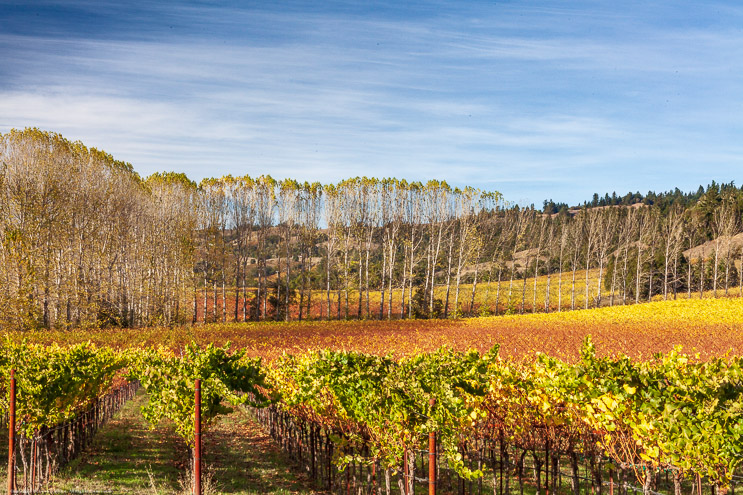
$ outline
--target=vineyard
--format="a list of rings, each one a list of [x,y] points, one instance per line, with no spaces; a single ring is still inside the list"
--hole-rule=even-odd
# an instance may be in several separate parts
[[[229,341],[249,355],[271,361],[286,352],[296,354],[319,349],[350,350],[382,355],[392,352],[397,356],[435,350],[445,345],[457,350],[476,349],[483,353],[499,343],[502,357],[519,359],[538,351],[570,361],[578,358],[581,343],[586,336],[591,335],[601,353],[623,353],[635,359],[649,359],[654,353],[671,351],[675,345],[681,345],[689,352],[699,352],[703,359],[722,356],[729,351],[743,355],[743,300],[738,298],[719,298],[652,302],[639,305],[607,307],[588,310],[544,314],[514,315],[453,320],[266,322],[230,323],[193,326],[159,327],[111,331],[79,329],[68,331],[7,332],[7,338],[16,341],[26,340],[47,345],[58,343],[69,345],[91,341],[97,345],[120,349],[160,345],[176,351],[190,343],[223,345]]]
[[[86,447],[90,437],[139,386],[148,394],[141,413],[151,425],[170,420],[185,445],[194,446],[195,379],[201,379],[201,412],[208,437],[210,423],[233,408],[247,408],[320,490],[341,493],[414,493],[433,482],[439,493],[614,493],[702,493],[702,489],[734,490],[739,474],[743,428],[743,359],[725,353],[740,354],[741,299],[718,299],[665,302],[573,312],[445,321],[365,322],[264,323],[187,328],[132,330],[120,333],[68,332],[66,344],[54,343],[55,333],[7,334],[0,350],[0,387],[6,391],[0,409],[7,417],[10,370],[17,370],[15,486],[25,494],[42,489],[55,471]],[[674,349],[670,343],[685,343],[684,350]]]
[[[0,0],[0,459],[0,495],[730,495],[743,491],[743,186],[741,182],[741,99],[743,0],[706,2],[518,1],[207,1],[129,2]]]

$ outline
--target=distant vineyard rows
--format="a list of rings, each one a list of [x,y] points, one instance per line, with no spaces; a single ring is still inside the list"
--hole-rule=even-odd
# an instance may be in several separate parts
[[[578,359],[581,343],[588,335],[592,336],[602,354],[622,353],[635,359],[646,360],[655,353],[672,351],[674,345],[682,345],[687,352],[699,352],[703,360],[723,356],[727,353],[743,355],[743,299],[735,297],[650,302],[646,304],[598,308],[590,310],[461,319],[435,320],[271,322],[226,323],[118,330],[114,332],[104,329],[46,330],[34,332],[7,332],[5,337],[15,342],[24,341],[45,344],[63,343],[67,345],[89,342],[119,349],[162,345],[176,352],[190,343],[223,345],[229,341],[252,357],[260,357],[271,362],[286,353],[298,354],[311,350],[353,350],[371,354],[384,355],[392,352],[399,356],[433,351],[444,345],[457,350],[475,349],[484,353],[497,343],[501,345],[501,356],[511,359],[531,356],[535,352],[543,352],[571,362]]]

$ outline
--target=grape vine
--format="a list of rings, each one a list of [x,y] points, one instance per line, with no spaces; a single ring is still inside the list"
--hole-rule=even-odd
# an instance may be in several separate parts
[[[676,479],[701,475],[717,486],[727,486],[743,455],[743,357],[725,357],[703,361],[678,349],[642,362],[623,355],[598,356],[590,338],[583,343],[580,360],[571,363],[542,353],[520,361],[502,359],[497,345],[487,353],[457,351],[449,348],[397,358],[350,351],[317,351],[285,356],[269,364],[247,356],[245,349],[233,350],[225,347],[188,345],[178,354],[164,348],[141,348],[118,352],[87,343],[67,346],[4,342],[0,350],[0,387],[6,388],[10,369],[18,370],[18,414],[21,432],[29,438],[44,429],[69,419],[109,389],[116,376],[139,381],[150,397],[142,413],[153,425],[168,417],[189,446],[193,444],[194,380],[202,379],[202,415],[205,426],[235,405],[246,404],[261,407],[271,403],[299,421],[308,422],[334,442],[334,463],[342,469],[352,463],[380,464],[386,469],[396,469],[403,464],[406,453],[420,449],[428,432],[437,432],[440,459],[464,479],[481,478],[484,471],[465,462],[463,455],[468,443],[489,441],[534,453],[546,452],[562,456],[609,460],[613,468],[633,471],[648,491],[653,473],[660,469],[672,471]],[[7,394],[3,394],[0,410],[7,408]],[[601,461],[594,474],[600,478]]]

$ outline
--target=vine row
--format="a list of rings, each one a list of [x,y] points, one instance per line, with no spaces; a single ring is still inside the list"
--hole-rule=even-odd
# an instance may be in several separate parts
[[[700,495],[702,481],[715,490],[733,487],[743,454],[743,357],[726,357],[704,361],[676,350],[639,362],[622,355],[599,357],[588,338],[576,363],[540,354],[519,362],[501,359],[498,346],[484,354],[446,349],[399,358],[344,351],[317,351],[285,356],[268,364],[226,347],[190,345],[176,353],[164,348],[132,349],[120,352],[86,345],[42,348],[26,344],[3,348],[0,359],[2,377],[10,367],[25,370],[19,383],[19,413],[22,434],[30,440],[85,411],[117,378],[140,382],[150,396],[142,414],[153,424],[168,417],[189,446],[194,444],[194,380],[201,379],[202,417],[206,428],[215,417],[237,406],[249,405],[272,435],[325,489],[411,492],[414,482],[426,481],[427,437],[433,433],[436,439],[436,483],[462,493],[490,489],[499,494],[508,493],[515,479],[523,491],[525,463],[531,461],[529,482],[540,491],[554,492],[555,479],[569,478],[575,494],[588,484],[600,494],[606,485],[652,494],[660,486],[659,477],[666,476],[675,493],[691,487]]]

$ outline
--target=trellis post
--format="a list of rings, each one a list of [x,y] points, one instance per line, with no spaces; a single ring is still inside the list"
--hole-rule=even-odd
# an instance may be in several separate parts
[[[201,379],[195,379],[195,421],[194,426],[195,430],[194,455],[194,495],[201,495],[201,416]]]
[[[15,444],[16,422],[16,388],[15,369],[11,370],[9,405],[9,439],[8,462],[8,478],[7,483],[8,491],[8,495],[12,495],[15,490]]]
[[[436,433],[432,431],[429,434],[429,472],[428,476],[429,484],[429,495],[436,495]],[[435,403],[435,399],[431,398],[429,403],[432,411]]]

